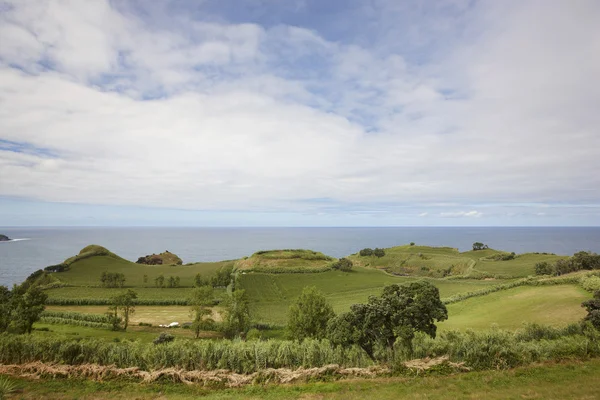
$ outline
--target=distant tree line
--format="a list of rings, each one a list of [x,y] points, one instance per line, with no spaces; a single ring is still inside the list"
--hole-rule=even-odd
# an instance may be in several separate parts
[[[122,288],[125,283],[125,275],[122,273],[111,273],[103,271],[100,278],[101,284],[102,287],[111,288]]]
[[[221,287],[227,287],[232,281],[233,265],[229,266],[224,266],[217,270],[211,277],[206,277],[199,273],[195,276],[194,282],[196,287],[209,286],[214,288]]]
[[[535,273],[538,275],[550,275],[559,276],[568,273],[583,270],[596,270],[600,269],[600,255],[587,251],[581,251],[566,259],[560,259],[553,263],[545,262],[540,262],[535,265]]]
[[[378,248],[373,249],[369,248],[365,248],[359,251],[359,256],[375,256],[380,258],[381,257],[385,256],[385,252],[384,249]]]

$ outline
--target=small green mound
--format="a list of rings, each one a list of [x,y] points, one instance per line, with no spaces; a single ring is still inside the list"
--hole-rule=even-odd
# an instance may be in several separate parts
[[[167,251],[159,254],[155,254],[139,257],[136,263],[140,264],[153,265],[182,265],[183,263],[181,258],[167,250]]]
[[[331,269],[333,263],[336,259],[316,251],[301,249],[284,249],[282,250],[277,250],[259,251],[255,253],[250,257],[244,260],[240,260],[236,265],[237,269],[242,270],[258,272],[276,273],[315,272],[322,272]]]

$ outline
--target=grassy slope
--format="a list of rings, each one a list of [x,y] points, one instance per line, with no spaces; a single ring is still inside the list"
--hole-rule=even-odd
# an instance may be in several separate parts
[[[242,399],[388,399],[490,399],[596,399],[600,390],[600,360],[595,359],[590,361],[530,366],[507,371],[495,371],[475,372],[446,376],[403,378],[358,379],[334,382],[282,385],[252,386],[240,389],[212,390],[200,386],[166,383],[141,385],[122,381],[95,382],[76,379],[31,380],[21,379],[15,380],[23,391],[14,397],[27,400],[75,398],[84,400],[121,399],[192,399],[201,398],[209,400]]]
[[[585,316],[585,311],[581,306],[581,302],[590,298],[590,294],[579,287],[574,285],[557,285],[555,286],[523,286],[478,297],[471,298],[460,302],[448,305],[449,316],[448,320],[439,324],[439,329],[465,329],[469,328],[477,330],[490,328],[494,324],[506,329],[516,329],[522,327],[523,323],[530,322],[552,325],[563,325],[580,320]]]
[[[412,277],[396,277],[374,269],[355,267],[355,271],[348,273],[333,271],[315,274],[273,274],[251,273],[240,275],[241,288],[246,289],[251,300],[252,310],[255,318],[264,322],[279,324],[285,324],[289,306],[300,294],[305,286],[314,286],[324,293],[333,306],[336,312],[347,311],[352,304],[363,302],[372,294],[376,295],[380,293],[384,285],[396,283],[401,284],[417,279]],[[498,282],[488,281],[464,281],[430,280],[440,289],[441,297],[447,297],[457,293],[473,291]]]
[[[199,273],[207,277],[212,275],[217,270],[224,266],[233,265],[234,261],[209,262],[192,264],[181,266],[157,266],[138,264],[123,259],[106,256],[95,256],[74,262],[71,266],[69,271],[52,274],[61,281],[70,285],[83,286],[100,286],[100,276],[103,271],[114,273],[124,273],[127,286],[141,287],[146,286],[153,286],[155,278],[162,274],[168,279],[169,276],[179,276],[181,280],[180,285],[189,287],[193,286],[195,275]],[[144,274],[148,276],[148,283],[144,285],[143,278]]]

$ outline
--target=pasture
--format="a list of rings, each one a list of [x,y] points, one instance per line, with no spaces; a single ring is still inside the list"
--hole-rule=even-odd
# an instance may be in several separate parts
[[[447,321],[438,324],[439,330],[464,329],[483,330],[488,329],[494,326],[504,329],[514,330],[522,327],[524,323],[536,323],[555,326],[560,326],[579,321],[586,315],[585,311],[580,304],[592,296],[577,285],[554,285],[552,286],[523,286],[493,293],[483,296],[470,298],[447,306],[449,316]]]

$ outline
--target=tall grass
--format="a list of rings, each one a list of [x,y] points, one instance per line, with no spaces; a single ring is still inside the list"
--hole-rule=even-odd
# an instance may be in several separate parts
[[[93,305],[111,305],[111,299],[95,298],[97,299],[87,298],[48,298],[46,302],[47,305],[57,305],[61,306],[70,305],[82,306]],[[138,299],[133,302],[137,305],[146,305],[150,306],[159,305],[188,305],[188,299]]]
[[[136,367],[148,371],[171,367],[184,370],[208,370],[225,369],[240,373],[251,373],[269,368],[307,368],[335,364],[345,367],[365,367],[373,364],[364,351],[356,346],[345,348],[333,346],[326,340],[306,340],[302,342],[277,340],[259,341],[231,341],[191,340],[179,339],[173,342],[150,346],[140,342],[112,342],[96,339],[71,339],[30,335],[1,334],[0,339],[0,363],[17,364],[37,361],[75,365],[91,363],[103,365],[114,365],[121,368]],[[443,332],[436,340],[420,334],[414,340],[412,353],[398,345],[395,351],[379,350],[377,359],[384,364],[401,363],[412,358],[448,356],[452,362],[464,362],[467,367],[477,370],[510,368],[539,361],[570,359],[583,359],[600,356],[600,332],[589,326],[575,324],[562,328],[554,328],[537,325],[530,325],[521,330],[514,332],[495,329],[484,332],[461,332],[453,331]]]

